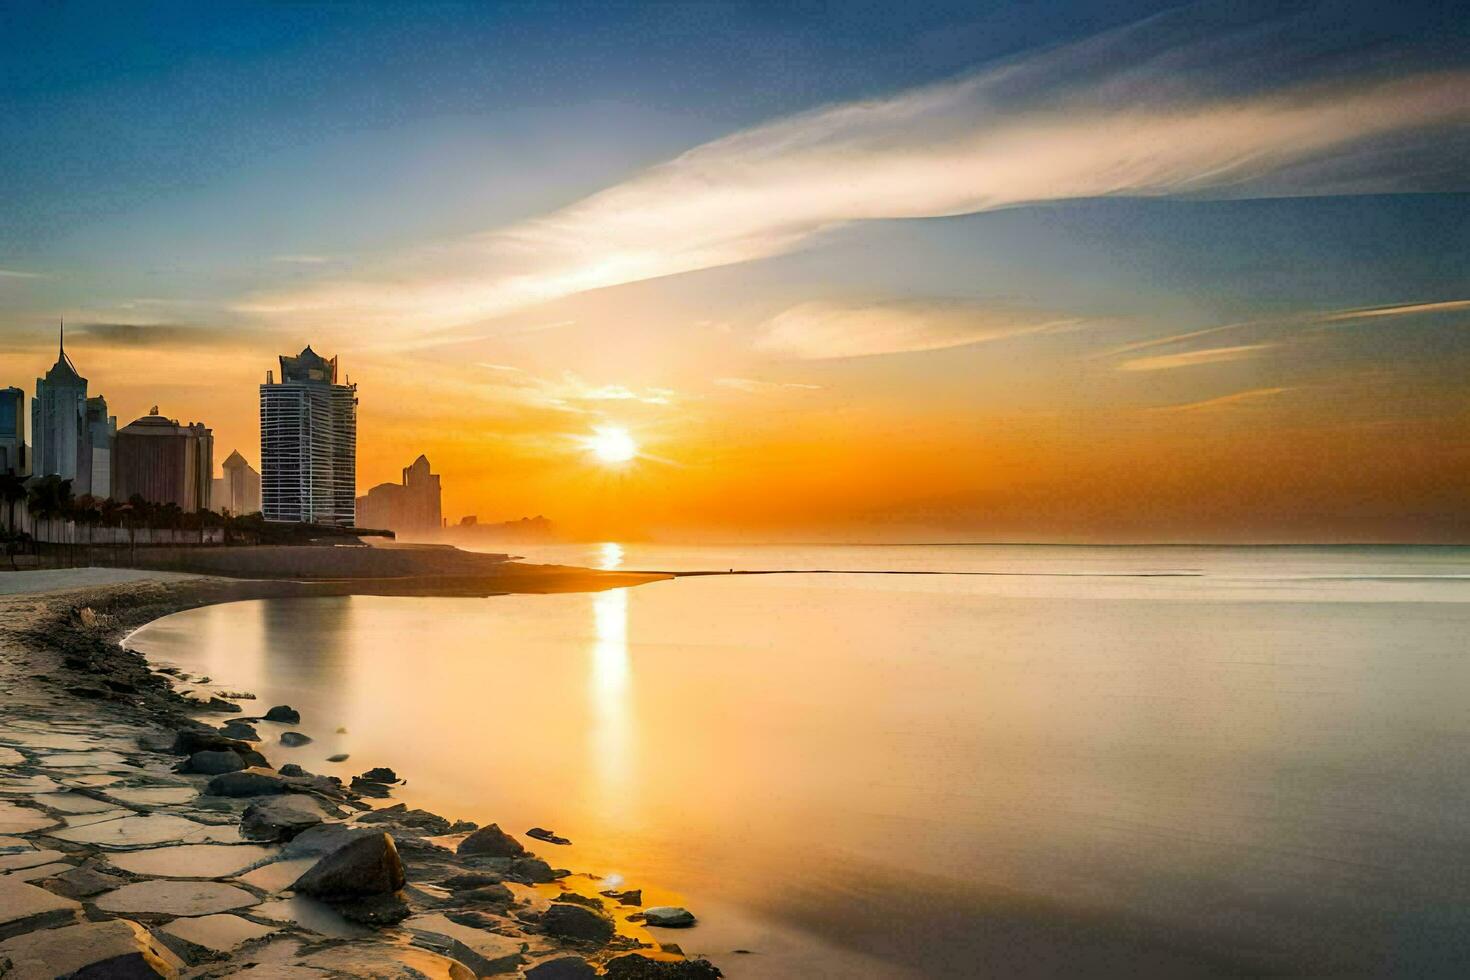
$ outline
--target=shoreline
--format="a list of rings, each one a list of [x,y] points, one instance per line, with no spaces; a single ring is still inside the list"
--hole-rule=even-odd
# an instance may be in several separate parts
[[[347,783],[286,765],[274,770],[259,753],[265,741],[230,738],[240,724],[274,730],[263,706],[245,698],[201,704],[175,691],[175,678],[120,643],[139,627],[173,613],[212,604],[261,598],[353,595],[483,596],[521,592],[597,591],[668,577],[505,563],[494,576],[297,581],[171,576],[0,595],[0,690],[9,708],[0,723],[0,964],[10,959],[13,978],[48,976],[63,948],[71,971],[119,956],[159,976],[221,976],[243,969],[272,968],[259,976],[473,976],[705,978],[721,975],[707,960],[686,958],[670,929],[650,930],[638,894],[599,892],[596,876],[557,870],[524,848],[539,840],[391,804],[396,772],[371,770]],[[318,889],[304,874],[361,873],[337,868],[364,848],[379,848],[374,860],[398,867],[398,887],[339,894]],[[160,873],[148,861],[200,863]],[[237,724],[217,727],[194,720],[214,708],[209,720]],[[55,904],[45,915],[13,913]],[[221,874],[215,864],[250,862]]]

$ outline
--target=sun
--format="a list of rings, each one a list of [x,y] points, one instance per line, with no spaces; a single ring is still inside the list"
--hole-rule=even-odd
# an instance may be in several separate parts
[[[638,446],[627,430],[619,427],[598,427],[587,441],[588,449],[598,461],[607,464],[616,464],[628,462],[638,455]]]

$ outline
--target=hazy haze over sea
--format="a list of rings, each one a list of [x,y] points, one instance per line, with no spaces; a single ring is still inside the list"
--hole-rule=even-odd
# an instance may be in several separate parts
[[[732,976],[1001,976],[1123,972],[1154,975],[1243,972],[1461,974],[1470,969],[1470,549],[943,546],[694,547],[591,545],[523,549],[529,560],[658,570],[831,569],[973,574],[786,575],[689,578],[597,594],[438,599],[360,597],[246,602],[179,613],[137,632],[129,642],[154,658],[259,694],[258,706],[292,703],[315,742],[297,750],[273,744],[279,726],[262,725],[268,758],[342,776],[389,764],[410,779],[397,798],[450,816],[556,829],[575,847],[535,846],[552,864],[620,875],[631,884],[668,888],[702,918],[693,932],[667,934],[689,952],[707,952]]]

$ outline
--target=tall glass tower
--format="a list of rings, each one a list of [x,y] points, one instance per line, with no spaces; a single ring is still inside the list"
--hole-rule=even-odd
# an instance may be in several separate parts
[[[280,381],[268,373],[266,383],[260,386],[261,459],[261,507],[266,521],[354,525],[356,517],[356,385],[338,383],[337,358],[325,359],[307,346],[298,356],[280,356]]]

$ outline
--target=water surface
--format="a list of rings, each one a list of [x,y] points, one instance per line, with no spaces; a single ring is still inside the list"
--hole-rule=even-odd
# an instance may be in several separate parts
[[[344,775],[389,764],[410,777],[401,800],[520,831],[539,823],[574,839],[574,848],[536,847],[556,863],[668,889],[702,917],[699,928],[669,937],[741,977],[1304,973],[1463,974],[1470,966],[1470,660],[1470,550],[928,547],[681,548],[600,546],[534,549],[529,559],[639,569],[835,569],[969,574],[807,574],[689,578],[598,594],[449,599],[363,597],[246,602],[179,613],[136,633],[130,643],[155,658],[300,709],[312,746],[265,748],[273,761]]]

